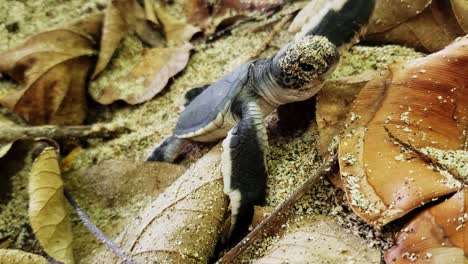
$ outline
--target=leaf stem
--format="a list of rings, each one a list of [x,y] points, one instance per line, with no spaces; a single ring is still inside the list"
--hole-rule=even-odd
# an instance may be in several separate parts
[[[116,244],[99,229],[91,220],[78,204],[71,194],[66,190],[64,190],[64,195],[75,210],[78,216],[83,223],[90,232],[103,243],[105,244],[107,248],[114,252],[117,257],[126,264],[136,264],[131,259],[131,258],[127,256],[125,252],[119,249],[118,245]]]

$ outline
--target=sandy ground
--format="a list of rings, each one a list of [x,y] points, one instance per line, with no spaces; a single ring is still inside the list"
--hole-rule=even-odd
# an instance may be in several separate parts
[[[90,112],[87,121],[123,122],[133,131],[110,141],[95,140],[89,141],[86,147],[79,151],[72,170],[77,170],[110,159],[142,160],[149,148],[171,133],[184,102],[183,95],[190,88],[213,82],[234,68],[241,57],[245,57],[261,45],[268,35],[268,28],[253,33],[252,29],[257,28],[259,23],[247,23],[235,29],[231,34],[209,44],[197,44],[186,69],[172,80],[164,92],[148,102],[135,106],[118,103],[108,106],[99,106],[95,103],[90,103]],[[318,167],[320,158],[316,145],[318,134],[313,118],[307,121],[307,129],[292,130],[285,134],[270,133],[270,145],[268,157],[269,176],[267,202],[268,206],[277,206]],[[18,44],[27,36],[67,22],[103,8],[105,0],[89,1],[84,0],[62,1],[57,0],[23,1],[2,0],[0,4],[0,53]],[[3,242],[8,240],[8,247],[38,252],[38,247],[27,224],[27,199],[26,184],[30,163],[26,157],[26,165],[18,171],[13,171],[8,179],[1,179],[9,182],[8,196],[0,197],[0,247],[5,246]],[[366,238],[369,242],[369,246],[385,246],[374,238],[379,235],[354,218],[350,217],[341,192],[324,179],[297,207],[298,214],[315,214],[334,215],[356,235]],[[343,54],[341,63],[332,78],[355,75],[370,70],[380,70],[390,63],[397,61],[402,61],[421,56],[413,50],[396,46],[374,47],[357,46],[348,53]],[[80,193],[79,179],[66,177],[66,185],[95,222],[105,232],[114,236],[124,223],[117,221],[135,212],[149,201],[152,197],[135,197],[135,203],[119,208],[105,209],[93,207],[93,202],[87,199],[85,193]],[[129,36],[125,40],[113,60],[109,69],[116,71],[128,71],[135,62],[133,54],[139,53],[144,48],[136,37]],[[83,258],[96,248],[98,242],[74,219],[75,247],[77,260]],[[291,39],[293,35],[284,30],[261,56],[269,55]],[[189,159],[181,162],[186,166],[207,151],[208,147],[201,147]],[[16,86],[10,82],[0,78],[0,94]],[[262,250],[258,250],[249,256],[261,255]],[[310,111],[314,111],[312,104]]]

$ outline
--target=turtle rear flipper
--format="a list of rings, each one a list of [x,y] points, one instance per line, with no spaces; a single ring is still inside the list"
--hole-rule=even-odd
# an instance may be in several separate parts
[[[229,133],[223,143],[222,166],[224,185],[224,192],[230,197],[231,203],[231,226],[229,234],[230,237],[234,232],[235,236],[242,235],[247,229],[252,219],[254,205],[258,205],[262,203],[265,197],[266,181],[266,171],[265,152],[267,145],[267,137],[266,130],[264,126],[262,112],[255,101],[244,102],[240,107],[241,111],[241,120]]]
[[[185,93],[185,102],[184,106],[187,106],[199,95],[207,88],[212,84],[208,84],[206,85],[205,85],[193,88],[189,90]]]
[[[163,140],[163,142],[156,146],[147,157],[145,161],[156,161],[173,163],[176,159],[181,153],[184,148],[188,143],[188,139],[179,138],[175,136],[169,136]]]

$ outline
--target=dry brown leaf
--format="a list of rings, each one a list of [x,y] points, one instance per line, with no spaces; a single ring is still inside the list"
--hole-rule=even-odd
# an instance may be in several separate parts
[[[188,0],[184,1],[184,9],[186,17],[188,22],[196,26],[201,28],[205,28],[206,27],[209,20],[210,15],[209,6],[210,5],[208,0]]]
[[[463,263],[465,259],[465,254],[468,254],[468,244],[465,239],[466,234],[466,209],[468,198],[468,189],[465,188],[446,200],[425,210],[412,219],[399,233],[396,240],[396,245],[389,249],[385,254],[385,259],[387,263],[401,264],[406,263]]]
[[[128,75],[118,78],[110,83],[112,84],[101,89],[97,89],[90,91],[92,98],[102,104],[109,104],[119,100],[123,100],[130,104],[138,104],[151,99],[165,87],[171,77],[183,70],[188,62],[192,46],[188,43],[183,46],[171,48],[155,48],[146,50],[141,61],[134,67]]]
[[[423,10],[431,4],[432,0],[377,0],[376,5],[367,30],[369,34],[378,33],[386,31],[396,26],[405,22],[411,18],[423,12]]]
[[[367,36],[368,40],[378,43],[394,43],[413,47],[431,52],[437,51],[442,49],[458,37],[464,35],[464,34],[453,14],[449,1],[435,1],[420,14],[397,26],[387,31],[377,34],[372,34]]]
[[[370,82],[364,87],[352,107],[348,119],[349,129],[341,139],[339,160],[342,179],[348,199],[354,212],[371,224],[381,226],[436,198],[455,192],[462,186],[449,172],[433,170],[420,155],[404,149],[390,137],[390,133],[403,142],[408,142],[416,148],[432,147],[443,150],[463,150],[468,123],[468,97],[466,96],[468,87],[468,38],[464,37],[440,52],[403,64],[392,65],[389,71]]]
[[[93,72],[92,79],[95,79],[99,73],[101,73],[105,69],[111,58],[113,54],[118,47],[120,42],[125,34],[127,30],[127,26],[124,15],[121,12],[113,3],[115,1],[110,1],[105,11],[105,12],[102,30],[102,36],[100,42],[100,49],[97,63]]]
[[[67,264],[74,263],[72,244],[73,238],[70,219],[65,203],[65,198],[63,193],[64,189],[59,167],[57,150],[52,147],[46,147],[34,161],[31,168],[28,190],[29,196],[29,217],[31,225],[36,237],[46,253],[56,260]]]
[[[131,225],[117,239],[122,249],[127,252],[132,259],[138,263],[150,263],[154,262],[169,263],[206,263],[213,253],[223,221],[223,218],[227,208],[226,198],[223,192],[220,159],[220,146],[218,145],[202,158],[189,168],[187,172],[183,175],[168,188],[153,202],[137,216]],[[101,252],[93,258],[96,262],[117,263],[117,259],[109,252]]]
[[[44,257],[19,250],[9,249],[0,249],[0,263],[5,264],[49,264],[49,262]]]
[[[163,26],[165,37],[168,44],[170,46],[182,45],[190,41],[194,34],[200,31],[200,29],[175,18],[168,13],[163,6],[156,4],[155,11],[159,20]]]
[[[23,86],[21,90],[15,91],[0,98],[0,104],[12,110],[29,122],[34,125],[50,123],[55,124],[78,124],[82,122],[86,114],[85,93],[85,82],[93,61],[92,57],[95,53],[95,42],[92,37],[94,32],[85,32],[99,28],[95,25],[79,22],[85,26],[80,32],[75,25],[64,28],[43,32],[32,36],[22,44],[0,55],[0,72],[6,73]],[[100,24],[96,19],[90,19],[93,23]]]
[[[468,1],[464,0],[451,0],[451,1],[453,12],[460,26],[464,31],[466,33],[468,33]]]
[[[319,217],[303,220],[293,224],[298,227],[287,231],[285,235],[277,241],[263,257],[252,262],[257,264],[294,263],[348,263],[352,260],[353,263],[380,263],[380,253],[378,249],[374,248],[369,248],[364,240],[351,234],[337,223],[332,217],[318,216]]]
[[[139,162],[120,160],[108,160],[91,167],[72,172],[66,175],[66,178],[72,178],[79,179],[79,192],[75,196],[82,194],[86,194],[87,200],[94,201],[93,206],[107,208],[124,204],[131,200],[130,197],[135,196],[135,194],[156,197],[162,192],[180,176],[184,172],[186,168],[181,166],[167,163],[149,162]]]
[[[361,90],[374,75],[374,72],[367,72],[357,76],[347,77],[326,81],[323,87],[317,95],[316,112],[316,119],[320,136],[319,141],[319,149],[323,156],[328,152],[328,148],[333,138],[340,133],[344,127],[344,121],[352,103]]]

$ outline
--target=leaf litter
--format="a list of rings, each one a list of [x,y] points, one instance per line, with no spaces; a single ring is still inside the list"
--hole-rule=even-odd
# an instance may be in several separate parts
[[[149,101],[145,104],[134,108],[111,107],[96,116],[96,120],[121,120],[132,121],[131,126],[137,131],[108,142],[97,140],[90,141],[87,148],[79,152],[72,167],[76,169],[90,166],[97,162],[112,158],[126,158],[132,160],[137,160],[144,156],[147,148],[170,133],[177,119],[177,114],[184,102],[181,95],[185,91],[193,87],[213,82],[233,68],[232,61],[237,57],[261,45],[263,38],[267,36],[267,32],[248,33],[251,26],[247,23],[232,32],[232,36],[225,37],[209,45],[198,48],[196,53],[192,57],[185,71],[174,80],[168,90],[154,100]],[[389,62],[395,59],[410,59],[417,54],[409,49],[393,46],[377,48],[356,47],[350,52],[356,56],[351,56],[346,60],[351,63],[338,69],[336,76],[356,74],[369,69],[379,69]],[[117,212],[107,212],[93,207],[93,202],[84,197],[80,197],[80,203],[86,204],[85,209],[91,212],[92,217],[98,225],[108,230],[112,229],[112,218],[119,214],[125,215],[130,213],[120,208],[115,208]],[[327,202],[323,202],[323,211],[334,211]],[[81,241],[90,245],[86,248],[93,249],[93,239]],[[281,34],[280,38],[288,39],[293,36]],[[90,253],[88,252],[79,252],[81,258]],[[279,42],[277,46],[273,45],[270,52],[281,45]],[[282,150],[277,150],[287,153],[294,150]],[[312,200],[307,206],[313,205],[316,200]],[[298,152],[294,155],[303,155],[306,153]],[[84,231],[75,233],[79,237]],[[125,65],[128,61],[122,61],[121,65]],[[317,189],[325,189],[330,187],[318,187]],[[79,191],[79,185],[73,188]],[[127,67],[131,70],[132,62]],[[135,207],[141,206],[136,202]],[[64,20],[70,18],[63,16]],[[280,188],[285,187],[284,182]],[[148,199],[141,203],[147,203]]]

